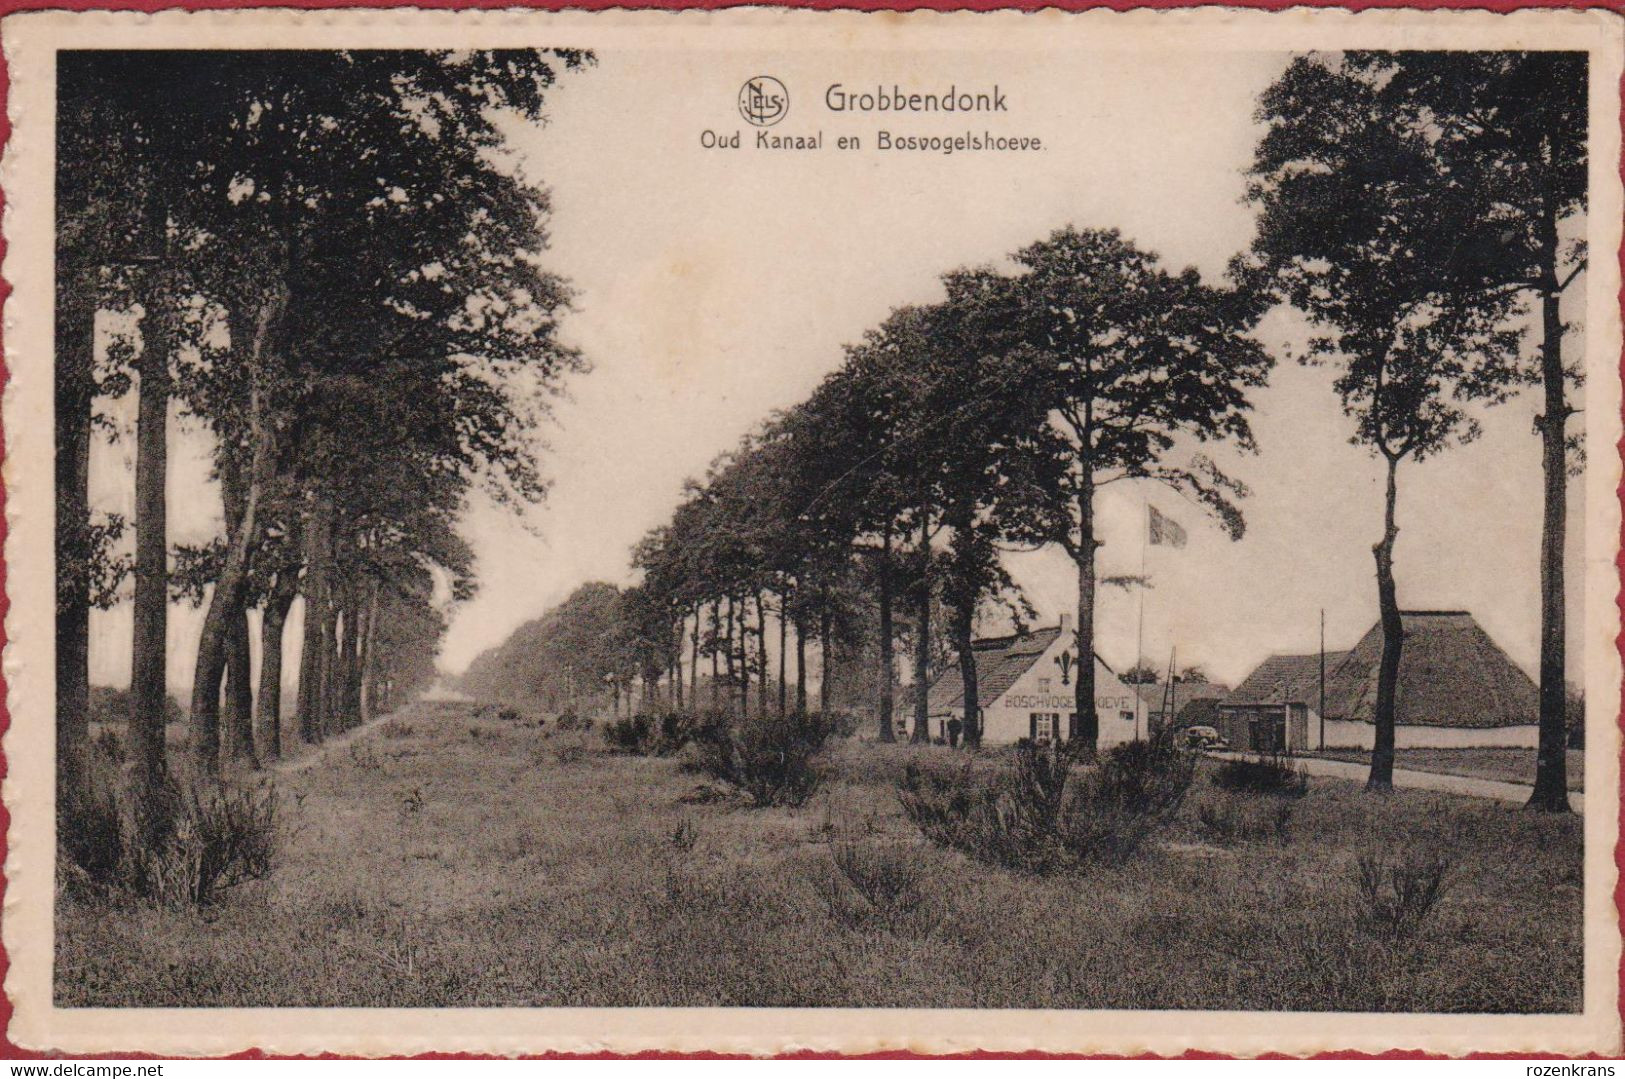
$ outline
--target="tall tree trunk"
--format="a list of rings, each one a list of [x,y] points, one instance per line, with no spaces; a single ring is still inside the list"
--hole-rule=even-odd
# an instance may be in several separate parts
[[[721,691],[720,664],[717,644],[721,629],[719,614],[720,601],[713,600],[711,604],[711,645],[710,650],[711,682],[711,706],[714,711],[720,710],[721,704],[720,695]]]
[[[799,716],[805,717],[808,710],[806,632],[804,615],[799,609],[794,619],[796,650],[796,711]]]
[[[834,668],[832,652],[832,617],[826,604],[820,611],[819,637],[820,651],[820,712],[826,716],[830,714],[832,699],[831,694]]]
[[[346,728],[358,726],[360,722],[358,683],[359,670],[360,608],[358,589],[352,584],[346,591],[346,601],[343,610],[343,625],[340,649],[340,670],[338,682],[338,693]]]
[[[325,493],[318,492],[314,496],[308,525],[305,532],[304,623],[298,689],[298,720],[301,740],[313,744],[321,740],[324,734],[325,720],[322,709],[322,671],[325,649],[323,634],[326,593],[329,585],[327,547],[331,539],[331,506]]]
[[[298,591],[297,570],[285,569],[278,573],[266,602],[261,624],[261,664],[256,723],[266,759],[274,761],[282,756],[281,731],[281,717],[284,632],[288,615]]]
[[[1078,569],[1077,633],[1076,650],[1076,679],[1074,687],[1074,705],[1078,718],[1078,739],[1084,752],[1092,755],[1099,747],[1099,722],[1096,710],[1094,618],[1097,586],[1095,560],[1099,544],[1095,532],[1094,507],[1094,488],[1091,478],[1086,474],[1081,478],[1077,498],[1080,533],[1073,555]],[[1057,740],[1064,736],[1062,731],[1056,731]]]
[[[785,597],[781,594],[779,598],[778,615],[779,640],[778,657],[778,697],[777,702],[779,718],[784,719],[787,715],[787,677],[786,673],[787,657],[787,617]]]
[[[362,723],[370,722],[376,714],[373,698],[372,685],[374,658],[374,642],[377,628],[379,583],[375,579],[368,582],[362,626],[358,676],[357,703]]]
[[[762,593],[759,589],[755,594],[755,603],[757,618],[756,634],[757,638],[757,658],[758,674],[757,693],[759,714],[765,720],[769,713],[768,687],[769,683],[769,665],[767,641],[767,625]]]
[[[879,573],[880,724],[879,738],[883,742],[895,742],[894,715],[894,674],[891,547],[892,538],[889,526],[883,534]]]
[[[174,316],[170,299],[155,290],[143,299],[146,313],[142,320],[142,353],[138,367],[139,382],[135,482],[135,570],[129,727],[131,778],[137,810],[145,827],[153,820],[154,800],[165,771],[165,747],[167,612],[168,605],[166,481],[167,473],[167,414],[170,392],[169,358],[173,345]],[[212,755],[215,746],[202,747]]]
[[[724,642],[727,682],[729,693],[729,708],[733,707],[735,694],[740,684],[736,671],[735,634],[735,607],[733,595],[728,595],[726,599]]]
[[[929,718],[929,681],[931,601],[932,594],[929,541],[929,514],[922,514],[920,529],[918,559],[919,563],[916,587],[916,622],[914,668],[913,676],[914,724],[911,741],[915,743],[926,743],[930,741]]]
[[[262,524],[259,506],[275,474],[275,435],[269,407],[257,377],[267,362],[270,332],[286,300],[285,292],[279,288],[268,295],[257,310],[245,350],[243,338],[247,328],[239,324],[232,326],[233,348],[247,353],[243,360],[253,376],[248,405],[250,460],[246,488],[241,493],[241,516],[234,529],[228,508],[228,549],[200,633],[192,696],[191,747],[193,766],[203,775],[216,775],[219,767],[219,714],[221,685],[225,672],[233,624],[241,615],[246,595],[250,557],[259,544]],[[223,482],[232,479],[227,471],[222,471]]]
[[[1555,196],[1548,195],[1542,237],[1547,253],[1542,309],[1541,371],[1545,407],[1537,425],[1541,435],[1544,498],[1541,544],[1541,648],[1539,668],[1539,732],[1534,789],[1528,803],[1531,808],[1554,812],[1570,812],[1567,789],[1566,642],[1566,608],[1565,579],[1567,451],[1566,424],[1569,414],[1562,358],[1563,327],[1560,312],[1561,291],[1557,277],[1557,208]]]
[[[239,523],[229,537],[226,557],[216,582],[200,635],[194,678],[190,724],[192,763],[201,775],[217,774],[220,758],[220,695],[228,661],[234,623],[243,616],[251,551],[258,546],[261,524],[258,507],[274,466],[274,445],[269,427],[256,402],[253,441],[253,459]],[[233,743],[233,752],[245,748]]]
[[[974,605],[962,602],[955,610],[952,629],[962,683],[963,711],[962,736],[968,748],[980,747],[981,741],[978,673],[973,643]]]
[[[675,698],[675,709],[679,712],[683,711],[686,703],[682,654],[682,648],[686,627],[686,613],[680,613],[673,627],[674,640],[670,661],[670,669]]]
[[[327,600],[323,610],[323,654],[319,690],[322,700],[321,710],[326,720],[326,734],[340,733],[347,726],[340,710],[337,688],[340,678],[340,655],[341,649],[340,628],[341,600],[343,583],[335,580],[328,590]],[[330,561],[329,572],[336,576],[336,568]]]
[[[690,712],[697,713],[700,707],[699,696],[699,647],[702,611],[702,606],[696,603],[693,613],[693,627],[690,639],[689,688]]]
[[[225,702],[222,719],[222,761],[256,771],[261,765],[256,751],[253,724],[254,707],[249,624],[246,606],[238,606],[228,627]]]
[[[254,743],[252,674],[246,602],[238,602],[226,611],[225,670],[225,699],[220,717],[221,739],[221,762],[256,770],[259,765]],[[229,535],[234,536],[244,526],[245,500],[241,475],[233,460],[227,457],[219,465],[224,515]]]
[[[94,326],[96,302],[95,273],[65,268],[68,259],[59,249],[55,325],[55,361],[54,380],[55,444],[56,650],[56,766],[58,801],[82,787],[84,760],[88,742],[89,694],[89,626],[92,561],[90,528],[89,473],[94,391]]]
[[[1393,551],[1398,532],[1396,518],[1398,456],[1387,455],[1384,537],[1372,547],[1376,564],[1380,621],[1383,635],[1374,718],[1374,743],[1371,766],[1366,788],[1371,791],[1392,789],[1395,754],[1396,693],[1403,645],[1403,621],[1397,599],[1393,567]]]

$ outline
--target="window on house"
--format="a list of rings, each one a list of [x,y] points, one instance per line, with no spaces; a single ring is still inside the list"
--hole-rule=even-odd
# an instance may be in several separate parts
[[[1051,693],[1052,680],[1047,677],[1042,677],[1037,680],[1037,692],[1042,695],[1047,695]]]
[[[1041,744],[1048,743],[1054,740],[1058,714],[1040,713],[1030,713],[1030,736],[1033,741]]]

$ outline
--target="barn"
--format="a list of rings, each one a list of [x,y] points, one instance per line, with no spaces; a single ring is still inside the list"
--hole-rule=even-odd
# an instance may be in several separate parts
[[[1396,697],[1396,745],[1400,748],[1533,747],[1538,744],[1538,703],[1535,683],[1511,660],[1468,611],[1403,611],[1404,639]],[[1320,654],[1272,656],[1263,662],[1219,708],[1221,734],[1237,749],[1370,749],[1374,743],[1374,712],[1382,638],[1380,622],[1365,634],[1352,650],[1326,654],[1325,715],[1320,714]]]
[[[1025,634],[978,640],[973,644],[983,725],[983,742],[988,745],[1010,744],[1027,737],[1042,743],[1078,735],[1074,693],[1077,653],[1071,620],[1063,616],[1060,625],[1034,630]],[[1132,740],[1136,736],[1135,695],[1097,655],[1095,662],[1095,694],[1101,748]],[[936,678],[928,691],[928,711],[932,739],[946,739],[948,720],[964,718],[964,691],[958,665],[953,663]]]

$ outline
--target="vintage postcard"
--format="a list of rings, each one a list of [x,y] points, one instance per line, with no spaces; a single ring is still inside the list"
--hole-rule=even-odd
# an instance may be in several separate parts
[[[780,1052],[1618,1052],[1620,1044],[1616,839],[1619,824],[1620,18],[1596,12],[1206,10],[1128,13],[488,12],[25,13],[2,22],[12,133],[5,157],[6,850],[3,930],[14,1043],[63,1053]]]

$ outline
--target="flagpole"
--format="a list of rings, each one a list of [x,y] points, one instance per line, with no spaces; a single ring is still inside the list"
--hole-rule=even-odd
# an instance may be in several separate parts
[[[1142,499],[1141,541],[1141,553],[1137,639],[1137,646],[1134,667],[1139,669],[1144,651],[1143,639],[1144,631],[1144,598],[1147,587],[1146,570],[1146,563],[1150,522],[1148,500]],[[1135,696],[1135,726],[1134,737],[1137,742],[1140,738],[1140,710],[1142,702],[1142,694],[1136,689]]]

